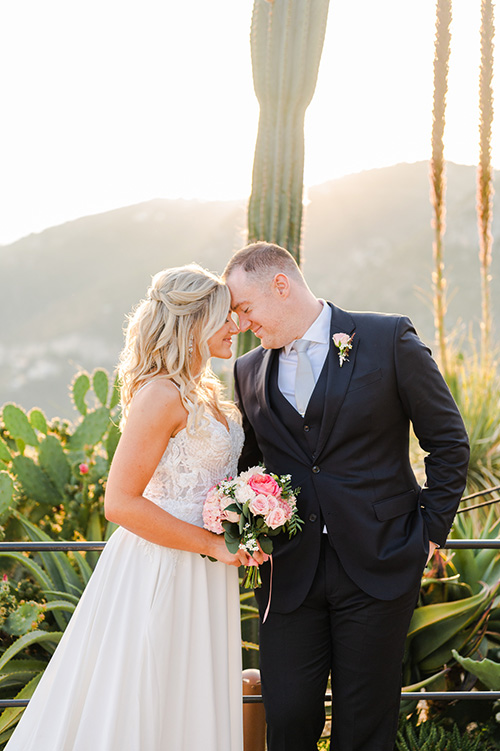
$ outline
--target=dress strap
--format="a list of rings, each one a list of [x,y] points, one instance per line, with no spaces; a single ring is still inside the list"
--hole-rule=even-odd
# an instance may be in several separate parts
[[[136,394],[137,394],[143,389],[151,384],[156,380],[160,378],[168,378],[173,385],[180,391],[180,389],[179,385],[168,376],[164,375],[163,376],[159,375],[161,376],[156,376],[151,379],[145,383],[137,390]]]

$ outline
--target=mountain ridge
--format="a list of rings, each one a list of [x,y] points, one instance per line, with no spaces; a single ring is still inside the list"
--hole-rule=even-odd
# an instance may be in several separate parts
[[[125,316],[145,293],[152,275],[162,268],[195,261],[220,273],[232,251],[245,244],[246,201],[209,201],[178,199],[156,199],[76,219],[0,247],[0,320],[4,322],[0,339],[0,404],[12,400],[27,408],[39,406],[50,415],[73,416],[66,389],[77,367],[113,369],[123,342],[122,332]],[[428,163],[418,162],[362,172],[330,181],[307,189],[303,239],[303,269],[314,293],[348,309],[368,309],[409,314],[425,342],[433,343],[432,313],[417,292],[429,293],[432,270],[432,214],[429,198]],[[459,290],[449,305],[448,329],[458,320],[477,323],[480,313],[480,284],[475,206],[476,168],[449,163],[447,167],[447,231],[445,237],[446,274],[451,292]],[[493,248],[492,293],[495,321],[500,313],[499,281],[496,275],[498,239]],[[495,212],[492,235],[498,237],[500,226]],[[499,171],[494,178],[498,193]]]

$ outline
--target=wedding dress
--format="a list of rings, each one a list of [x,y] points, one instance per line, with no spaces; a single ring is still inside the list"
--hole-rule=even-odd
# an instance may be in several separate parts
[[[7,751],[211,751],[242,751],[241,650],[238,569],[189,552],[170,549],[149,542],[120,527],[110,538],[68,626],[20,722],[6,747]],[[192,524],[202,526],[202,506],[208,490],[223,477],[236,474],[238,457],[243,443],[243,429],[230,419],[229,430],[211,416],[209,429],[191,435],[184,428],[171,439],[143,495],[170,513]]]

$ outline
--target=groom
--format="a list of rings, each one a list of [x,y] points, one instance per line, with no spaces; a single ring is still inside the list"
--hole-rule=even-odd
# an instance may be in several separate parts
[[[261,678],[268,728],[268,751],[315,751],[324,725],[324,696],[330,672],[333,693],[331,751],[393,751],[398,719],[402,661],[407,630],[418,595],[422,571],[434,548],[444,544],[465,485],[469,452],[466,432],[455,403],[427,347],[419,340],[409,318],[373,313],[350,313],[313,296],[292,256],[280,246],[259,242],[234,253],[224,273],[242,331],[252,329],[263,345],[235,361],[235,387],[246,435],[240,469],[263,462],[269,472],[292,475],[292,487],[301,487],[297,505],[304,524],[302,532],[289,540],[285,534],[274,538],[273,560],[261,567],[263,586],[256,594],[262,616],[270,600],[270,613],[260,627]],[[426,485],[419,487],[408,460],[410,422],[426,455]]]

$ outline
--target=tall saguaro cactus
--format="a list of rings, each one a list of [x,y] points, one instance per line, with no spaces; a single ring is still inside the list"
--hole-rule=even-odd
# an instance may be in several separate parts
[[[492,322],[491,318],[490,277],[491,254],[493,238],[491,232],[493,193],[493,171],[491,161],[491,138],[493,115],[493,97],[492,90],[494,31],[494,13],[492,0],[481,0],[481,54],[479,100],[480,120],[479,124],[480,150],[477,180],[477,209],[479,240],[479,252],[481,271],[482,310],[481,331],[481,351],[483,362],[489,356]]]
[[[248,211],[248,242],[260,240],[274,242],[287,248],[299,263],[302,215],[304,149],[304,115],[314,93],[326,28],[329,0],[255,0],[251,28],[251,48],[255,92],[260,104],[260,115],[253,170],[252,189]]]
[[[446,97],[448,86],[448,72],[450,52],[450,27],[452,15],[451,0],[436,0],[436,27],[434,69],[434,91],[432,137],[432,153],[430,165],[431,200],[434,211],[433,225],[434,231],[433,253],[434,261],[433,284],[434,318],[436,336],[441,366],[446,375],[448,369],[445,327],[446,301],[446,281],[444,271],[444,259],[443,238],[445,230],[445,177],[444,144],[443,140],[445,124]]]

